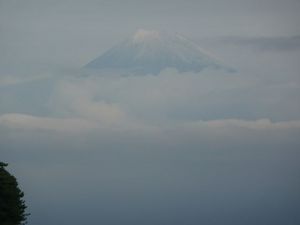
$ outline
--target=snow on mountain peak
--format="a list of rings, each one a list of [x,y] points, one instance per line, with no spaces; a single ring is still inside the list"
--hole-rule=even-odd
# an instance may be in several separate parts
[[[150,30],[140,29],[134,34],[133,38],[134,42],[142,42],[144,41],[156,39],[160,39],[160,32],[159,32],[155,30]]]
[[[158,75],[163,69],[172,68],[176,69],[180,72],[199,72],[206,68],[217,69],[223,69],[227,71],[232,71],[232,69],[226,66],[210,54],[204,51],[195,43],[179,35],[172,35],[165,33],[161,33],[157,31],[140,29],[133,36],[113,47],[97,58],[86,65],[85,68],[95,71],[116,72],[126,75],[132,74],[139,75],[151,74]]]

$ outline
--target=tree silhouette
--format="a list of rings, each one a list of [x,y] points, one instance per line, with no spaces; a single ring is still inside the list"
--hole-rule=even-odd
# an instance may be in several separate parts
[[[26,224],[26,220],[28,215],[25,212],[26,207],[25,202],[23,199],[24,193],[19,189],[17,181],[15,177],[8,172],[5,168],[8,164],[0,162],[0,225],[17,225]]]

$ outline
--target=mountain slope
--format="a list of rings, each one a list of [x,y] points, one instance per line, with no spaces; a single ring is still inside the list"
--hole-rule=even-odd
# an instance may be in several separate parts
[[[114,70],[126,74],[144,75],[145,74],[159,74],[163,69],[170,68],[174,68],[181,72],[199,72],[205,68],[209,68],[230,70],[230,68],[225,66],[218,60],[203,51],[198,45],[179,35],[172,36],[167,34],[163,34],[157,31],[139,30],[130,38],[110,49],[102,55],[86,65],[85,68],[92,70]]]

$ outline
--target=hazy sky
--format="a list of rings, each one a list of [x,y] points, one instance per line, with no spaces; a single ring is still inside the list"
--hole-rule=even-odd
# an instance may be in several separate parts
[[[1,67],[15,63],[22,64],[35,64],[39,63],[43,65],[54,64],[65,67],[70,66],[77,67],[84,64],[104,50],[141,28],[165,30],[171,32],[179,32],[191,38],[218,36],[242,36],[251,37],[290,36],[299,35],[300,31],[298,24],[299,18],[300,4],[299,0],[262,0],[246,1],[236,0],[178,1],[174,0],[152,1],[118,1],[114,0],[108,1],[77,0],[67,1],[29,0],[21,2],[17,0],[5,1],[1,0],[0,19],[1,38],[0,42],[1,58]]]
[[[0,0],[0,159],[9,163],[9,169],[16,175],[25,194],[30,214],[29,225],[80,224],[181,225],[217,225],[221,224],[294,225],[299,224],[300,184],[299,168],[300,130],[300,33],[299,22],[300,0],[263,0],[245,1],[237,0],[141,1],[51,0],[37,1]],[[81,76],[81,67],[133,33],[139,28],[160,30],[184,35],[235,69],[235,73],[213,70],[205,70],[199,73],[180,73],[173,69],[167,69],[156,75],[119,77]]]

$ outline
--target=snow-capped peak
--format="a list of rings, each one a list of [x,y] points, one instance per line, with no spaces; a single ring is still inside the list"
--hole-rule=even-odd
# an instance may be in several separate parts
[[[139,29],[133,36],[133,41],[136,42],[141,42],[150,40],[159,39],[160,39],[160,32],[159,32],[155,30],[151,30]]]
[[[140,29],[132,37],[111,48],[102,55],[86,65],[85,68],[94,70],[117,71],[123,74],[133,74],[137,75],[152,74],[158,75],[163,70],[169,68],[174,68],[181,72],[199,72],[206,68],[231,70],[231,68],[224,66],[221,61],[204,51],[195,43],[179,35],[172,35],[152,30]]]

